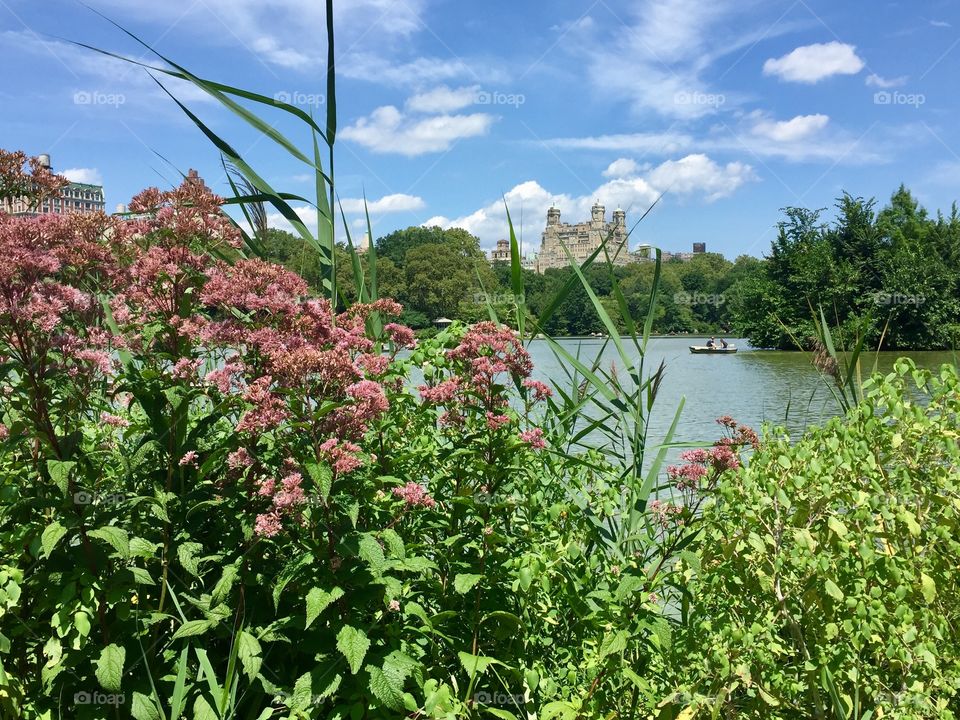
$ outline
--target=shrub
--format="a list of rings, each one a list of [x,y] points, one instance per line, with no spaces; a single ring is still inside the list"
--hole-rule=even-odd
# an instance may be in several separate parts
[[[754,718],[952,718],[960,711],[960,453],[957,433],[960,383],[955,369],[945,366],[937,376],[917,368],[909,360],[899,360],[894,373],[865,384],[866,399],[847,416],[810,431],[794,444],[782,430],[771,435],[746,469],[723,477],[704,512],[699,557],[682,569],[690,579],[686,621],[674,654],[675,707],[705,708],[727,716]]]

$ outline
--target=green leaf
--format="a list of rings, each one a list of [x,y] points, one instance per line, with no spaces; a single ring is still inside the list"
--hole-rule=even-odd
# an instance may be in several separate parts
[[[836,600],[840,601],[844,599],[844,594],[841,590],[833,581],[828,579],[825,583],[825,589],[828,595],[829,595]]]
[[[125,559],[129,557],[129,537],[127,532],[121,528],[113,526],[106,526],[101,528],[89,531],[87,532],[88,537],[102,540],[110,544],[119,555]]]
[[[95,672],[97,678],[103,688],[112,692],[119,692],[121,689],[123,670],[125,659],[125,649],[115,644],[110,644],[101,651]]]
[[[273,598],[275,609],[278,608],[280,596],[285,588],[293,579],[299,571],[313,563],[314,557],[312,553],[306,552],[298,558],[289,563],[281,570],[276,579],[273,591]]]
[[[139,692],[134,691],[131,706],[131,716],[137,720],[163,720],[163,716],[153,700],[153,699]]]
[[[464,668],[471,677],[477,674],[483,674],[493,664],[504,666],[504,663],[487,656],[479,656],[461,651],[458,656]]]
[[[314,588],[309,591],[306,598],[306,618],[305,629],[309,627],[318,616],[332,603],[344,595],[344,591],[337,586],[328,592],[319,588]]]
[[[306,463],[305,468],[318,489],[323,500],[327,500],[331,491],[333,475],[332,470],[329,465],[325,464],[311,463]]]
[[[932,603],[936,597],[937,593],[935,581],[931,577],[924,573],[921,573],[921,591],[925,600],[928,604]]]
[[[392,710],[403,710],[403,684],[384,672],[376,666],[368,665],[366,669],[370,675],[369,688],[382,705]]]
[[[848,530],[845,524],[835,517],[830,517],[828,521],[828,527],[841,539],[845,539],[848,534]]]
[[[220,720],[218,715],[211,705],[203,695],[198,695],[194,704],[193,720]]]
[[[67,531],[59,522],[55,521],[45,528],[41,536],[41,546],[45,557],[49,558],[53,549],[66,533]]]
[[[69,483],[68,477],[71,470],[77,463],[73,461],[47,460],[47,469],[51,479],[64,495],[68,493]]]
[[[255,678],[260,669],[262,663],[261,652],[261,647],[258,640],[251,634],[244,630],[239,633],[237,641],[238,645],[238,656],[243,667],[245,673],[251,681]]]
[[[465,594],[472,588],[482,579],[482,575],[476,574],[457,574],[454,580],[454,588],[457,593],[461,594]]]
[[[202,551],[203,547],[200,543],[194,542],[181,543],[177,548],[177,553],[178,559],[181,565],[187,572],[196,577],[200,577],[198,565],[199,561],[197,557],[198,553]]]
[[[215,623],[209,620],[191,620],[182,624],[173,635],[171,639],[174,640],[201,635],[211,628]]]
[[[366,653],[370,646],[370,642],[365,633],[346,624],[340,631],[337,636],[337,647],[347,660],[352,674],[357,674],[361,667]]]
[[[610,655],[618,654],[624,651],[627,645],[627,633],[623,631],[605,635],[599,649],[600,658],[604,658]]]
[[[541,720],[574,720],[577,716],[578,712],[570,703],[559,701],[553,701],[544,706],[540,715]]]
[[[74,624],[79,634],[83,637],[89,636],[91,627],[90,622],[90,617],[86,612],[81,610],[74,614]]]

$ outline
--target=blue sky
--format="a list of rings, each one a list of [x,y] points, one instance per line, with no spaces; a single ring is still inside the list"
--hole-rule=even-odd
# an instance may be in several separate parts
[[[636,219],[663,190],[667,197],[635,231],[632,244],[651,243],[676,252],[699,240],[730,257],[767,252],[782,206],[830,207],[842,190],[885,201],[902,181],[930,208],[947,210],[960,193],[960,91],[960,5],[953,0],[882,2],[875,0],[556,0],[468,3],[458,0],[339,0],[337,13],[339,134],[336,181],[351,223],[359,233],[361,197],[370,199],[376,235],[424,222],[467,227],[489,248],[505,233],[504,194],[516,222],[523,213],[524,242],[535,250],[549,204],[560,206],[565,221],[585,220],[595,199]],[[0,147],[52,154],[54,167],[75,179],[103,181],[110,209],[148,185],[166,186],[193,166],[217,192],[228,193],[218,157],[199,132],[143,71],[68,44],[66,38],[145,59],[143,48],[74,0],[0,0]],[[324,112],[325,34],[321,0],[88,0],[89,4],[201,76],[238,85]],[[280,190],[309,195],[313,183],[305,168],[190,87],[173,83],[169,87]],[[310,136],[278,114],[278,126],[307,150]]]

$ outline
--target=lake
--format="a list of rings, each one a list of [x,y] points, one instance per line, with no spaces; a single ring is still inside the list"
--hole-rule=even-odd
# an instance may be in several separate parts
[[[838,412],[837,403],[811,362],[810,354],[752,349],[745,339],[727,339],[738,347],[738,353],[730,355],[693,355],[688,350],[690,344],[703,344],[703,339],[660,337],[650,339],[645,368],[648,373],[655,371],[661,361],[665,361],[665,376],[650,419],[650,441],[660,443],[669,428],[682,396],[687,400],[673,441],[711,445],[719,436],[720,428],[715,421],[718,416],[728,415],[757,429],[765,422],[786,426],[792,435],[799,435],[808,425],[821,423]],[[563,382],[565,377],[559,360],[545,340],[533,340],[528,347],[534,362],[534,378]],[[932,369],[955,360],[951,352],[880,352],[877,369],[888,373],[899,356],[908,355],[920,366]],[[566,350],[588,365],[605,342],[598,338],[565,338],[558,341]],[[608,369],[614,361],[622,371],[616,348],[610,343],[604,351],[601,367]],[[871,370],[876,353],[865,354],[862,364],[865,374]],[[670,459],[675,459],[679,451],[670,451]]]

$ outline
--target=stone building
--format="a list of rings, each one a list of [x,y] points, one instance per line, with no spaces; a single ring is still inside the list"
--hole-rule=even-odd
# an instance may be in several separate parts
[[[624,265],[630,262],[626,221],[626,213],[621,209],[614,210],[612,222],[607,222],[605,216],[605,207],[598,202],[592,207],[590,221],[572,225],[560,222],[560,210],[554,207],[548,209],[546,226],[542,235],[541,248],[536,263],[536,271],[542,273],[551,268],[561,268],[570,266],[570,260],[564,249],[565,245],[575,262],[582,263],[609,237],[605,246],[611,262],[617,265]],[[602,252],[598,260],[605,260]]]
[[[491,262],[511,262],[511,253],[509,241],[502,239],[497,241],[496,249],[491,251],[490,256]]]
[[[12,215],[36,215],[50,213],[58,214],[75,213],[90,213],[104,210],[105,206],[103,187],[99,185],[71,182],[61,189],[58,196],[45,199],[39,205],[33,206],[27,198],[17,198],[10,200],[4,200],[0,209]],[[51,169],[50,155],[44,154],[39,156],[41,162],[47,169]]]

